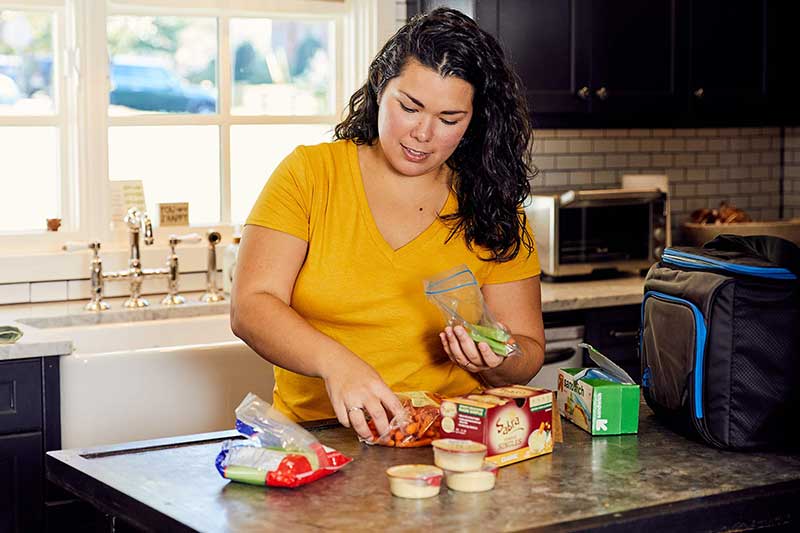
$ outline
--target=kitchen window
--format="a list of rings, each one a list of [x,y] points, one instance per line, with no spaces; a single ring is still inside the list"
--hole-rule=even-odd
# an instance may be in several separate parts
[[[224,229],[243,222],[269,174],[296,145],[328,141],[351,92],[365,80],[367,66],[378,45],[393,30],[394,4],[371,0],[40,0],[0,1],[0,171],[5,198],[13,198],[0,213],[0,264],[7,253],[57,251],[64,241],[100,239],[105,249],[125,247],[126,234],[111,216],[112,183],[124,180],[142,180],[148,212],[157,226],[159,202],[188,202],[190,228],[156,228],[156,237],[213,226]],[[45,231],[45,219],[61,218],[61,229],[55,233]]]
[[[344,3],[325,2],[328,11],[268,13],[222,10],[214,16],[204,16],[202,11],[156,11],[148,7],[109,4],[106,31],[109,60],[108,131],[108,157],[109,181],[142,180],[148,212],[155,214],[161,202],[188,202],[190,225],[242,224],[269,174],[294,146],[329,140],[340,109],[341,69],[337,69],[337,52],[342,46],[341,28]]]
[[[57,51],[65,49],[65,13],[61,4],[41,2],[26,2],[25,6],[6,7],[0,2],[0,173],[4,200],[0,215],[0,233],[21,233],[44,228],[46,218],[63,218],[69,227],[74,221],[71,180],[68,155],[71,140],[68,123],[67,85],[58,61],[54,61]]]

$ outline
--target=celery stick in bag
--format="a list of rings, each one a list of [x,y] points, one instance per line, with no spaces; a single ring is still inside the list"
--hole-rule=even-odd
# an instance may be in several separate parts
[[[428,300],[436,305],[445,320],[445,326],[461,325],[475,342],[485,342],[496,354],[505,357],[521,353],[519,346],[508,331],[495,320],[484,301],[475,276],[467,266],[461,265],[424,281],[425,294]]]

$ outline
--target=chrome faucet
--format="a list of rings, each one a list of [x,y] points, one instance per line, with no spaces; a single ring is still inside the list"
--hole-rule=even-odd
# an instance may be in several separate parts
[[[208,245],[206,279],[206,292],[200,297],[200,301],[207,303],[219,302],[225,300],[225,297],[217,287],[217,275],[216,246],[221,240],[221,235],[218,231],[209,230],[206,234]]]
[[[151,221],[148,214],[131,207],[124,218],[129,230],[130,255],[127,269],[103,273],[102,261],[99,255],[100,243],[96,241],[89,243],[88,248],[94,252],[90,265],[91,291],[91,299],[84,308],[89,311],[104,311],[111,307],[104,300],[104,282],[109,281],[118,281],[125,280],[129,282],[130,293],[128,299],[123,303],[123,307],[131,309],[149,306],[149,301],[141,296],[142,283],[146,277],[166,277],[168,281],[168,293],[161,302],[164,305],[178,305],[185,302],[185,298],[178,294],[179,266],[175,247],[182,242],[198,242],[202,239],[197,233],[182,236],[170,235],[170,251],[165,268],[156,268],[150,269],[142,268],[140,249],[140,237],[143,232],[145,245],[152,245],[154,241]],[[65,244],[62,249],[71,250],[77,246],[86,249],[86,244]]]
[[[159,277],[168,276],[170,273],[168,268],[156,269],[143,269],[141,264],[140,245],[140,234],[144,232],[144,244],[150,246],[154,241],[151,220],[146,212],[142,212],[133,206],[128,211],[123,220],[127,224],[129,231],[129,239],[130,253],[128,269],[109,273],[105,275],[108,280],[129,280],[130,296],[122,305],[126,308],[139,308],[149,306],[149,302],[141,296],[141,288],[144,277]]]
[[[170,235],[169,239],[170,251],[167,260],[168,280],[168,294],[162,299],[161,304],[167,306],[184,304],[186,301],[185,297],[178,294],[179,267],[178,258],[176,251],[176,247],[179,243],[186,242],[201,242],[201,237],[199,234],[194,233],[182,236]]]

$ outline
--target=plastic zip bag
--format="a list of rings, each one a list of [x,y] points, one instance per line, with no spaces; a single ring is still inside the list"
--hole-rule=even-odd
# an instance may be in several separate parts
[[[373,420],[369,419],[367,423],[373,435],[372,439],[358,438],[363,442],[385,446],[396,447],[419,447],[428,445],[435,439],[439,438],[441,427],[440,405],[443,397],[435,393],[419,391],[397,393],[398,398],[401,402],[404,408],[403,412],[394,416],[389,423],[389,429],[383,434],[379,436]]]
[[[508,331],[496,321],[484,301],[475,276],[467,266],[461,265],[424,281],[424,288],[427,299],[436,305],[445,320],[445,326],[461,325],[475,342],[485,342],[498,355],[506,357],[521,353],[520,347]]]
[[[214,463],[223,478],[250,484],[283,487],[297,487],[333,473],[352,460],[335,450],[325,447],[309,432],[283,415],[255,394],[249,393],[236,409],[236,428],[246,439],[226,440]]]

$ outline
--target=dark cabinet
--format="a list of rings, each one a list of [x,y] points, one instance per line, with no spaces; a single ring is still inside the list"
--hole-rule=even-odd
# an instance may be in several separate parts
[[[690,97],[689,101],[692,115],[702,121],[737,117],[741,121],[765,116],[767,111],[767,66],[773,51],[767,47],[768,16],[768,0],[733,1],[729,0],[688,0],[686,17],[690,63],[687,87]]]
[[[41,431],[11,435],[0,435],[0,531],[9,532],[34,532],[42,529],[43,519],[42,492],[43,484],[43,443]]]
[[[639,384],[641,380],[641,373],[638,349],[638,338],[640,322],[640,304],[625,305],[599,308],[591,308],[567,311],[547,312],[543,315],[545,329],[569,326],[583,326],[583,340],[595,348],[625,370]],[[583,366],[596,366],[584,350]]]
[[[586,342],[608,357],[626,371],[639,384],[641,380],[641,373],[638,349],[638,334],[640,323],[640,304],[603,308],[587,309],[585,316],[584,338]],[[591,361],[585,361],[588,365]]]
[[[475,0],[467,3],[480,26],[500,40],[523,82],[535,127],[663,127],[790,124],[797,116],[797,106],[790,94],[790,79],[797,48],[792,39],[799,3],[768,0]],[[442,5],[464,8],[465,1],[422,0],[408,3],[410,13]]]
[[[591,48],[589,28],[591,14],[584,7],[585,3],[578,0],[561,1],[543,0],[506,0],[500,3],[481,1],[476,4],[475,11],[476,19],[482,27],[501,41],[523,84],[534,118],[542,111],[549,113],[565,113],[580,115],[590,112],[592,103],[590,57]]]
[[[85,525],[93,523],[96,515],[92,508],[77,501],[74,497],[46,481],[44,466],[44,452],[61,449],[59,356],[0,361],[0,532],[86,531]]]
[[[679,74],[684,68],[684,60],[678,53],[677,0],[591,0],[591,72],[592,112],[606,123],[633,118],[640,113],[670,118],[679,112],[682,105]]]

